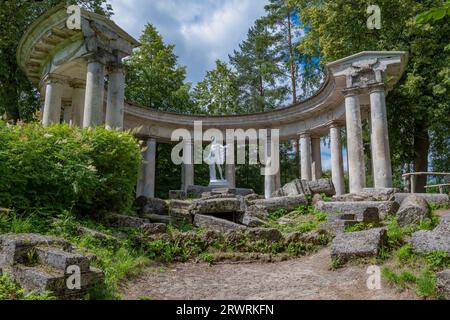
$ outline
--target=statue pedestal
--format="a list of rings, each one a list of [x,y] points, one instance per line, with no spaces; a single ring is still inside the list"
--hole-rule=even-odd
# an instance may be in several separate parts
[[[228,188],[229,186],[229,184],[227,180],[211,180],[209,186],[207,187],[212,188]]]

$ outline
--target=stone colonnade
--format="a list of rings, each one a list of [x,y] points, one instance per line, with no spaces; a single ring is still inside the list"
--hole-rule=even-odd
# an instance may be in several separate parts
[[[87,67],[86,81],[78,80],[73,80],[67,77],[54,74],[50,74],[44,79],[45,87],[45,99],[42,122],[44,126],[60,123],[62,120],[70,124],[86,128],[105,124],[106,128],[116,130],[122,130],[124,122],[124,98],[125,76],[125,67],[121,64],[105,64],[100,59],[88,58]],[[64,102],[64,114],[62,114],[62,109],[63,103],[62,98],[64,90],[71,90],[71,100]],[[108,75],[108,83],[106,113],[104,111],[105,79]]]

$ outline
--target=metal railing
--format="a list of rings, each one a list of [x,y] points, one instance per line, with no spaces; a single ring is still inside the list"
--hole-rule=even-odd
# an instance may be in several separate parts
[[[417,181],[417,177],[420,176],[436,176],[450,177],[450,173],[445,173],[437,172],[439,173],[423,172],[417,172],[415,173],[407,173],[402,175],[404,182],[405,185],[408,186],[407,180],[410,179],[409,184],[409,192],[411,193],[415,193],[416,191]],[[450,183],[445,183],[441,184],[429,185],[425,186],[426,189],[435,188],[439,188],[439,191],[442,195],[444,192],[444,188],[450,186]]]

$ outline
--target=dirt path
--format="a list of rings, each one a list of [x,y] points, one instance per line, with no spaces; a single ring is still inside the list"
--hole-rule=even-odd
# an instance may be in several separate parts
[[[149,272],[130,282],[123,290],[124,299],[138,299],[142,297],[149,297],[160,300],[203,300],[207,299],[218,300],[258,300],[262,299],[281,300],[287,299],[296,300],[313,300],[324,299],[328,300],[355,299],[367,300],[372,299],[413,299],[414,295],[410,293],[399,293],[384,283],[381,290],[375,291],[368,290],[366,284],[368,275],[366,275],[367,267],[361,266],[351,266],[335,271],[329,271],[330,254],[329,249],[325,249],[313,255],[289,261],[270,264],[223,264],[211,266],[191,263],[170,265],[165,272]]]

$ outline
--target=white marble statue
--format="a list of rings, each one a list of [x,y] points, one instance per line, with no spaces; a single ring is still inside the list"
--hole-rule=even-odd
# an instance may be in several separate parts
[[[227,147],[220,144],[216,142],[216,138],[213,137],[210,151],[208,157],[210,169],[210,185],[219,184],[226,184],[226,180],[224,179],[222,170],[222,166],[225,162],[226,150]],[[220,176],[220,180],[217,179],[216,166]]]

